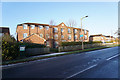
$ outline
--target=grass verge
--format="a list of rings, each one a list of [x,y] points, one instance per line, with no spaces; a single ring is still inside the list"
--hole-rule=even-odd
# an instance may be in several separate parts
[[[114,45],[114,46],[100,47],[87,49],[74,51],[63,53],[65,54],[60,54],[47,56],[40,57],[28,58],[17,60],[10,61],[2,62],[2,65],[5,65],[18,63],[27,62],[36,60],[41,59],[49,58],[54,57],[66,55],[76,53],[80,53],[84,52],[97,50],[102,49],[113,47],[117,46],[119,45]]]

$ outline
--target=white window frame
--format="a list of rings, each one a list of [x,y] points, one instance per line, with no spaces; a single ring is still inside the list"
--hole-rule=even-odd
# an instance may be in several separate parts
[[[64,26],[64,24],[61,25]]]
[[[50,46],[49,41],[46,41],[46,46]]]
[[[28,25],[27,24],[23,24],[23,29],[28,29]]]
[[[58,34],[55,34],[54,37],[56,39],[58,39]]]
[[[61,32],[64,32],[64,28],[61,28]]]
[[[84,34],[87,34],[87,30],[84,30]]]
[[[57,33],[58,32],[58,28],[56,27],[54,27],[54,32]]]
[[[74,33],[77,33],[77,29],[74,29]]]
[[[71,35],[69,35],[68,38],[68,40],[71,40]]]
[[[41,35],[39,36],[43,38],[43,34],[39,34]]]
[[[46,30],[49,30],[49,26],[45,26]]]
[[[30,25],[31,29],[34,29],[35,27],[35,25]]]
[[[39,29],[43,29],[43,26],[39,25]]]
[[[61,35],[61,39],[64,39],[64,35]]]
[[[76,38],[74,39],[77,39],[77,35],[73,36]]]
[[[84,39],[87,40],[87,35],[86,36],[85,34]]]
[[[71,33],[71,29],[69,27],[68,29],[68,33]]]
[[[49,38],[49,34],[46,34],[46,38]]]
[[[54,42],[56,43],[54,43],[56,47],[57,47],[59,43],[56,41]]]
[[[23,36],[23,38],[26,38],[28,36],[27,33],[24,33]]]

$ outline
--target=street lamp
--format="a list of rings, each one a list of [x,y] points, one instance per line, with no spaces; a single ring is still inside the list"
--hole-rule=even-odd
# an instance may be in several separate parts
[[[83,19],[89,17],[87,16],[83,17],[81,19],[81,30],[82,36],[81,34],[82,40],[82,51],[84,48],[83,40],[83,36],[82,25],[82,21]]]

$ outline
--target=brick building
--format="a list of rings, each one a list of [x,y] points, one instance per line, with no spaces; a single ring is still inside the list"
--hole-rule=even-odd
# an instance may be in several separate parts
[[[0,36],[6,35],[4,34],[10,35],[9,28],[10,27],[0,27]]]
[[[79,28],[75,28],[66,26],[63,22],[61,24],[57,25],[40,24],[36,23],[28,23],[18,24],[17,27],[17,31],[16,29],[17,35],[17,40],[20,41],[29,42],[34,43],[45,44],[50,47],[56,46],[56,47],[60,45],[61,42],[70,42],[75,41],[77,42],[82,40],[82,37],[80,37],[81,31],[81,29]],[[88,35],[89,31],[88,30],[84,30],[83,28],[83,38],[85,42],[89,41],[89,39]]]
[[[98,35],[90,35],[89,40],[90,41],[98,41],[107,42],[115,40],[114,39],[114,37],[112,36],[107,36],[100,34],[96,34]]]

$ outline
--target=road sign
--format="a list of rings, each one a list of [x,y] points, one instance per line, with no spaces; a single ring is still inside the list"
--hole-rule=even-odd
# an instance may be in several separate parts
[[[83,35],[80,35],[80,37],[83,37]]]
[[[21,45],[20,47],[20,51],[25,51],[25,46]]]

